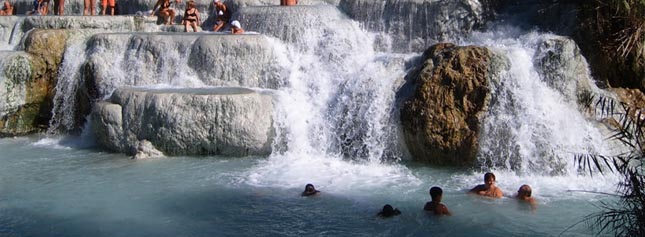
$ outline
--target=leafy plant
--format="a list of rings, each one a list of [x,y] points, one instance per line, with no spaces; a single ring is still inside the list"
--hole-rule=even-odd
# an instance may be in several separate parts
[[[619,200],[612,202],[602,202],[599,206],[603,211],[586,216],[585,219],[591,227],[600,233],[611,232],[617,236],[645,236],[645,194],[644,185],[645,177],[643,171],[645,149],[645,120],[643,112],[625,103],[618,103],[607,97],[589,97],[584,100],[587,107],[600,119],[609,125],[612,131],[609,139],[615,140],[626,146],[627,150],[617,155],[579,154],[574,157],[580,171],[592,173],[597,172],[614,172],[620,174],[623,179],[618,185]]]

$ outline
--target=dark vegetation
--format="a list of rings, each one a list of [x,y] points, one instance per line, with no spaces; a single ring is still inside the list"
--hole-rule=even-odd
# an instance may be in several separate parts
[[[612,131],[609,139],[619,142],[629,149],[616,155],[588,154],[578,154],[575,158],[581,172],[598,173],[613,172],[617,173],[622,177],[622,181],[618,184],[617,191],[619,198],[613,202],[603,202],[599,205],[600,211],[586,217],[585,220],[590,227],[600,233],[610,232],[616,236],[645,236],[645,177],[643,171],[645,148],[645,113],[640,109],[634,108],[627,104],[615,102],[614,100],[604,97],[592,98],[586,100],[587,108],[594,112],[596,117],[608,124]]]
[[[581,49],[592,65],[596,77],[605,81],[612,87],[623,87],[638,88],[645,92],[645,62],[643,58],[643,41],[645,37],[645,0],[588,0],[579,2],[578,29],[574,35],[575,40],[580,43]],[[557,2],[565,2],[561,0]]]
[[[530,29],[534,28],[572,37],[576,42],[589,63],[594,77],[600,86],[607,87],[618,87],[637,88],[645,92],[645,64],[644,55],[645,49],[643,41],[645,40],[645,0],[481,0],[485,10],[495,9],[498,17],[505,17],[516,25],[521,25]]]

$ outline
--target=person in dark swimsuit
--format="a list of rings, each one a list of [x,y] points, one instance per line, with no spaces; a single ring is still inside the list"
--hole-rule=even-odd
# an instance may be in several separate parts
[[[159,17],[162,17],[165,25],[172,25],[176,13],[174,9],[170,8],[171,4],[170,0],[158,0],[154,6],[152,12],[151,16],[154,16],[154,13],[158,6],[159,8],[160,6],[158,13]],[[175,0],[175,3],[179,3],[179,0]]]
[[[432,201],[425,204],[424,209],[426,211],[432,212],[436,215],[451,215],[450,211],[448,209],[445,205],[441,203],[442,198],[442,194],[443,192],[441,188],[437,187],[432,187],[429,191]]]
[[[193,32],[198,32],[198,25],[199,27],[201,21],[200,20],[199,12],[196,8],[196,3],[192,0],[187,3],[187,7],[184,14],[184,18],[183,23],[185,27],[185,32],[188,32],[189,25],[191,28],[192,26]]]
[[[231,13],[227,6],[220,0],[214,0],[215,12],[217,19],[215,26],[213,27],[213,31],[216,32],[222,30],[223,30],[224,26],[230,21],[231,17]]]

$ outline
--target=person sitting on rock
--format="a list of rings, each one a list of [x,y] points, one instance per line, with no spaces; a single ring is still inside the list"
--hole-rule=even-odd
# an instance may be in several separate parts
[[[232,34],[240,34],[244,33],[244,29],[242,28],[240,23],[238,23],[240,22],[236,20],[232,22],[231,25]]]
[[[4,4],[3,5],[2,9],[0,9],[0,15],[6,16],[11,15],[13,15],[13,8],[9,2],[10,1],[5,0]]]
[[[188,32],[189,26],[193,28],[193,32],[198,32],[198,25],[199,27],[201,21],[200,20],[199,12],[196,8],[196,3],[192,0],[190,0],[187,4],[187,6],[184,15],[183,23],[185,27],[185,32]]]
[[[494,174],[489,172],[484,175],[484,184],[479,185],[470,190],[471,193],[475,193],[475,194],[487,197],[497,198],[501,198],[503,197],[503,193],[500,188],[499,188],[495,185],[496,179]]]
[[[26,13],[26,15],[43,15],[43,10],[44,0],[34,0],[33,2],[34,6],[33,10]]]
[[[215,26],[213,27],[213,31],[216,32],[223,30],[224,26],[230,21],[231,17],[231,13],[227,6],[220,0],[214,0],[213,4],[214,4],[215,8],[216,22]]]
[[[320,193],[320,191],[316,190],[313,184],[307,184],[304,191],[303,191],[301,195],[304,196],[309,196],[316,195]]]
[[[386,204],[383,208],[378,214],[377,212],[377,216],[385,218],[394,216],[399,215],[402,213],[397,209],[392,207],[390,204]]]
[[[281,0],[280,5],[285,6],[291,6],[296,5],[298,4],[298,0]]]
[[[442,199],[442,194],[443,192],[441,188],[437,187],[432,187],[429,191],[430,197],[431,195],[432,200],[431,202],[427,202],[424,207],[424,210],[427,211],[434,213],[436,215],[451,215],[450,211],[448,209],[445,205],[441,203]]]
[[[169,0],[157,0],[157,1],[152,10],[152,12],[151,17],[152,15],[153,17],[158,6],[159,8],[158,14],[163,20],[163,24],[168,25],[172,25],[176,14],[175,10],[171,8],[171,1]],[[175,3],[179,3],[179,0],[175,0]]]

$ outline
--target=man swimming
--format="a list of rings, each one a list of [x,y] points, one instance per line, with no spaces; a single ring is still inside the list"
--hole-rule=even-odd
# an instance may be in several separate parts
[[[478,185],[469,191],[469,192],[474,193],[478,195],[495,198],[501,198],[503,195],[503,193],[500,188],[499,188],[495,185],[496,179],[494,174],[489,172],[484,175],[484,184]]]
[[[441,203],[442,198],[442,194],[443,192],[441,188],[437,187],[432,187],[429,191],[430,197],[431,195],[432,200],[431,202],[427,202],[424,207],[424,210],[432,212],[436,215],[451,215],[450,211],[449,211],[445,205]]]
[[[304,196],[309,196],[316,195],[321,192],[320,191],[316,190],[313,184],[307,184],[304,191],[303,191],[301,195]]]

